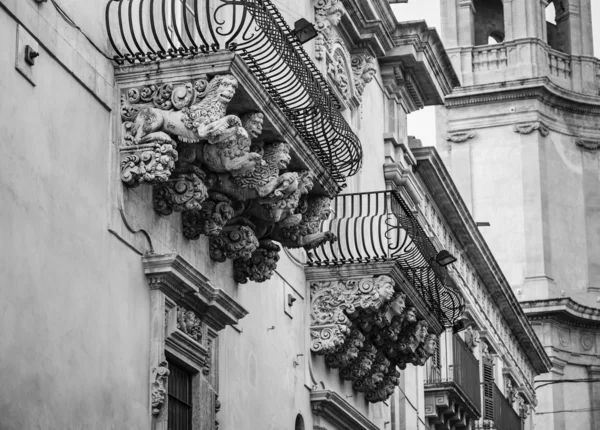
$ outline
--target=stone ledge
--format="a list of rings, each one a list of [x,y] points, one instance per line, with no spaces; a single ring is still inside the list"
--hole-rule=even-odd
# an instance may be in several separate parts
[[[310,398],[313,415],[319,416],[324,418],[339,428],[357,430],[378,430],[379,428],[351,405],[337,393],[329,390],[311,391]]]

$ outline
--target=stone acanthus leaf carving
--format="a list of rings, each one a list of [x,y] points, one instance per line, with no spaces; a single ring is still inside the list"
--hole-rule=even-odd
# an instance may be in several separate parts
[[[227,259],[249,259],[259,246],[258,240],[253,230],[249,225],[235,225],[224,227],[218,236],[209,238],[209,250],[210,256],[214,261],[223,262]]]
[[[600,140],[584,139],[580,138],[576,140],[576,145],[585,149],[590,150],[592,151],[597,150],[600,148]]]
[[[475,133],[473,131],[469,130],[470,131],[466,131],[452,132],[447,134],[446,139],[448,141],[455,143],[462,143],[474,137],[475,137]]]
[[[208,198],[203,203],[201,209],[188,211],[184,212],[182,216],[183,233],[186,238],[192,240],[198,240],[201,234],[209,237],[217,237],[220,233],[225,225],[234,215],[233,203],[229,198],[222,194],[215,192],[208,192]]]
[[[465,342],[471,351],[474,351],[478,346],[480,342],[481,341],[479,332],[471,326],[469,326],[465,331]]]
[[[196,168],[186,173],[175,174],[167,181],[153,186],[153,203],[155,211],[162,215],[170,215],[173,211],[180,212],[200,209],[202,203],[208,196],[208,190],[203,180],[207,177],[200,169]]]
[[[351,97],[350,84],[350,78],[348,74],[348,66],[343,54],[337,50],[331,57],[328,57],[327,72],[328,75],[344,101],[346,101]]]
[[[141,182],[150,183],[158,183],[167,181],[175,167],[178,156],[175,143],[165,135],[161,140],[158,136],[154,142],[134,147],[125,147],[121,149],[121,180],[127,185],[131,187],[137,187]]]
[[[168,364],[166,361],[162,361],[157,367],[152,369],[151,382],[151,398],[152,414],[157,415],[160,413],[161,409],[164,404],[166,396],[166,383],[169,375]]]
[[[536,130],[540,133],[541,136],[545,137],[549,134],[549,130],[547,126],[545,126],[542,122],[538,121],[534,121],[529,123],[519,124],[515,124],[513,127],[514,132],[521,134],[529,134]]]
[[[263,282],[271,278],[272,274],[276,269],[279,258],[279,251],[282,249],[276,244],[269,240],[260,240],[258,248],[254,251],[249,259],[238,259],[234,260],[234,280],[239,283],[245,284],[250,280],[256,282]]]
[[[365,86],[373,80],[377,71],[375,58],[371,56],[363,54],[359,54],[357,55],[353,55],[351,61],[351,65],[354,77],[354,83],[357,95],[360,100],[364,91]]]
[[[422,365],[435,353],[437,346],[437,336],[428,333],[428,324],[423,320],[417,320],[415,308],[406,304],[406,295],[395,291],[393,280],[387,276],[381,276],[373,279],[347,280],[311,283],[311,351],[325,356],[325,362],[329,367],[338,368],[342,378],[351,381],[355,389],[364,393],[368,401],[375,402],[385,400],[392,394],[400,376],[396,367],[405,368],[407,363]]]
[[[186,309],[182,307],[178,307],[177,312],[177,328],[190,337],[200,343],[202,339],[202,322],[200,318],[192,311]]]
[[[333,28],[339,25],[342,17],[346,12],[342,4],[341,0],[317,0],[315,6],[315,19],[316,21],[315,28],[317,32],[317,36],[315,44],[315,56],[317,60],[321,60],[325,57],[325,53],[331,51],[333,32]]]

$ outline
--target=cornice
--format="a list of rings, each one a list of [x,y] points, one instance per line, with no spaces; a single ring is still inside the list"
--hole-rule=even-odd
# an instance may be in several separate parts
[[[492,253],[476,225],[442,161],[434,147],[412,148],[413,153],[418,163],[417,173],[422,179],[430,194],[435,197],[435,201],[449,226],[455,233],[461,244],[468,259],[473,265],[486,286],[498,308],[502,310],[503,315],[525,354],[529,358],[537,372],[546,373],[550,367],[550,362],[541,344]]]
[[[248,312],[224,291],[213,287],[205,276],[179,255],[174,253],[158,255],[153,254],[142,257],[143,268],[151,289],[159,289],[176,302],[184,303],[193,311],[214,321],[216,329],[221,329],[228,325],[237,324]]]
[[[541,321],[549,319],[580,327],[595,328],[600,328],[600,308],[595,308],[583,305],[568,297],[556,298],[543,300],[525,301],[520,303],[526,315],[532,320]]]
[[[546,77],[496,83],[456,88],[453,93],[447,96],[445,106],[450,109],[500,102],[520,100],[535,99],[549,106],[570,113],[600,116],[600,97],[582,94],[565,89],[555,84]]]
[[[340,428],[356,430],[378,430],[379,428],[337,393],[329,390],[311,391],[310,397],[313,414],[324,418],[336,427]]]
[[[347,25],[347,20],[343,19],[341,24],[348,35],[352,42],[352,47],[351,51],[358,49],[367,49],[370,55],[377,57],[381,57],[391,48],[393,43],[390,34],[396,24],[396,20],[386,1],[382,0],[377,0],[373,2],[379,12],[379,17],[374,15],[367,2],[356,0],[341,0],[347,12],[349,20],[353,25]]]

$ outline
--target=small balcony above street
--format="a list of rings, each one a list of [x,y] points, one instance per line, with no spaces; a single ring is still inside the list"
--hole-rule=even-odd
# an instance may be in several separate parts
[[[479,362],[462,339],[457,335],[451,336],[450,348],[445,348],[446,353],[429,363],[426,369],[425,390],[425,414],[431,426],[439,430],[470,429],[481,415],[481,391]]]

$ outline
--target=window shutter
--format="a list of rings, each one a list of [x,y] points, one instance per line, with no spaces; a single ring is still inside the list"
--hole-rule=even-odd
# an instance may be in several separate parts
[[[493,400],[494,392],[494,382],[493,365],[493,361],[489,359],[484,357],[483,360],[483,389],[484,411],[484,420],[494,420],[494,398]]]

